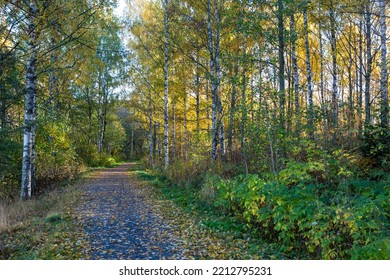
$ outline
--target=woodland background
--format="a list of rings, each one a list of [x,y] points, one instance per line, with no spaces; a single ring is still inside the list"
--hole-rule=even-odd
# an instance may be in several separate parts
[[[163,183],[183,191],[183,196],[194,195],[203,206],[237,218],[268,241],[280,244],[283,253],[304,252],[308,257],[329,259],[350,258],[390,258],[389,222],[390,158],[389,103],[388,97],[389,41],[389,8],[386,0],[323,1],[289,0],[172,0],[130,1],[121,20],[112,13],[117,1],[91,0],[53,0],[31,1],[1,0],[0,8],[0,198],[5,206],[16,198],[27,199],[40,194],[57,182],[73,177],[88,166],[106,166],[121,160],[141,159],[144,167],[159,175]]]

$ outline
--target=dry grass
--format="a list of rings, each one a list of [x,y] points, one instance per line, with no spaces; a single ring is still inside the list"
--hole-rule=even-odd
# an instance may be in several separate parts
[[[13,229],[21,225],[24,221],[30,217],[32,213],[36,213],[41,207],[41,201],[35,199],[27,201],[22,202],[20,201],[16,201],[9,203],[3,203],[5,202],[0,203],[0,231],[8,231]]]
[[[8,213],[6,207],[4,205],[0,204],[0,231],[7,229],[8,225]]]
[[[65,187],[61,187],[47,192],[31,200],[23,201],[16,200],[8,203],[0,201],[0,232],[5,231],[10,231],[21,226],[27,222],[35,218],[45,217],[49,213],[54,211],[63,213],[68,211],[69,205],[75,202],[80,194],[76,191],[71,191],[72,185]]]
[[[13,259],[75,259],[86,258],[85,248],[88,248],[88,244],[84,239],[82,231],[79,231],[80,224],[78,220],[74,218],[74,210],[82,197],[82,192],[79,186],[83,185],[81,177],[70,185],[62,185],[53,190],[47,191],[43,194],[37,197],[27,201],[0,202],[0,260]],[[62,247],[57,247],[60,243]]]

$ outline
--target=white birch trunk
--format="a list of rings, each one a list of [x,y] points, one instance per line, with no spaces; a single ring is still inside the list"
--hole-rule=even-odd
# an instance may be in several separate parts
[[[298,137],[300,133],[300,115],[299,94],[299,86],[298,65],[297,61],[296,44],[296,38],[297,38],[295,30],[295,18],[294,14],[291,14],[290,21],[290,29],[293,37],[292,42],[292,50],[291,50],[293,74],[293,86],[295,105],[296,124],[295,132]]]
[[[214,53],[213,36],[211,26],[211,0],[207,0],[207,29],[209,50],[210,58],[209,62],[210,72],[211,87],[212,103],[212,112],[211,116],[212,122],[212,150],[211,152],[213,161],[217,159],[217,146],[218,142],[217,137],[217,83],[215,75],[215,60]]]
[[[285,64],[284,51],[285,47],[284,36],[284,19],[283,15],[284,13],[284,9],[283,0],[277,0],[278,9],[277,13],[278,27],[278,57],[279,69],[278,74],[279,88],[280,120],[280,126],[284,131],[285,125],[285,69]]]
[[[386,34],[387,30],[386,21],[386,4],[385,0],[380,0],[379,5],[380,3],[380,27],[381,49],[381,77],[380,84],[381,100],[380,119],[380,123],[383,128],[388,128],[389,109],[388,88],[388,74],[387,55]]]
[[[330,10],[330,15],[331,31],[330,29],[331,37],[331,45],[332,67],[332,96],[333,112],[332,119],[333,127],[335,130],[338,126],[338,85],[337,64],[337,60],[336,39],[336,21],[335,14],[333,6]]]
[[[196,64],[196,72],[195,81],[196,99],[196,130],[199,137],[200,134],[200,83],[199,66],[197,62]],[[199,62],[199,50],[197,50],[197,52],[196,61]]]
[[[308,122],[309,130],[309,135],[310,139],[314,139],[314,119],[313,98],[312,84],[311,67],[310,54],[309,39],[309,35],[308,37],[309,32],[308,28],[307,11],[307,3],[305,0],[305,6],[303,10],[304,22],[305,41],[306,61],[307,79],[308,101],[308,110],[309,118]]]
[[[21,187],[20,198],[23,200],[31,198],[32,194],[33,182],[35,182],[35,168],[33,168],[33,163],[35,154],[34,150],[35,146],[34,144],[35,138],[35,113],[36,91],[37,84],[36,63],[36,59],[38,48],[37,43],[36,26],[35,22],[38,11],[34,1],[30,1],[29,10],[30,13],[27,19],[28,21],[29,39],[28,44],[30,51],[29,57],[26,64],[26,91],[25,96],[24,129],[23,154],[22,157],[22,170]]]
[[[153,127],[153,117],[152,98],[150,86],[150,84],[148,89],[149,107],[149,163],[151,167],[153,164],[154,150],[154,146]]]
[[[327,130],[328,125],[328,121],[325,104],[325,86],[324,67],[324,52],[322,34],[322,26],[323,25],[319,24],[318,32],[319,32],[318,36],[319,36],[320,59],[320,89],[321,105],[322,117],[324,124],[325,129]]]
[[[361,138],[363,129],[362,112],[363,106],[363,21],[361,18],[359,21],[359,73],[359,99],[358,110],[359,126],[358,130],[359,136],[359,138]]]
[[[216,33],[215,31],[215,60],[216,82],[216,100],[218,112],[218,117],[217,128],[219,128],[219,138],[221,157],[222,160],[225,160],[225,135],[223,117],[223,111],[222,100],[220,96],[222,72],[221,73],[220,60],[220,14],[218,6],[218,1],[214,1]]]
[[[365,32],[366,46],[366,61],[365,84],[365,128],[367,128],[371,123],[371,105],[370,88],[372,68],[372,63],[373,59],[372,52],[372,46],[371,25],[372,25],[371,20],[371,13],[370,8],[368,3],[366,7],[365,18],[366,24],[365,28],[366,28]]]
[[[169,27],[168,8],[168,4],[169,0],[164,0],[164,23],[165,35],[164,58],[164,142],[163,140],[164,148],[164,165],[166,169],[169,165],[169,103],[168,89],[169,67]]]
[[[187,118],[187,95],[185,90],[184,88],[183,112],[184,110],[183,114],[184,120],[183,119],[184,133],[184,157],[187,162],[188,159],[188,154],[189,142],[188,144],[189,139],[188,135]]]

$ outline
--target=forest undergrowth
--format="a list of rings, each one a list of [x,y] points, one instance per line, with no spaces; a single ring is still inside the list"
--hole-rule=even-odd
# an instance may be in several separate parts
[[[204,227],[210,230],[233,230],[237,236],[250,234],[251,238],[260,240],[270,248],[278,248],[278,253],[265,254],[259,248],[258,255],[265,258],[308,259],[390,259],[390,229],[389,224],[390,202],[390,177],[385,167],[376,165],[374,161],[355,153],[342,150],[325,151],[309,145],[304,152],[296,145],[295,156],[284,162],[284,168],[276,174],[271,172],[245,174],[242,166],[223,161],[211,162],[194,157],[186,161],[178,160],[167,170],[155,168],[150,174],[156,174],[160,176],[141,175],[147,179],[152,180],[163,195],[174,202],[187,212],[198,217]],[[299,159],[298,154],[305,154],[305,161]]]
[[[46,191],[40,195],[27,201],[17,201],[0,204],[0,259],[5,260],[10,259],[14,260],[47,259],[80,259],[85,258],[88,245],[80,229],[80,224],[78,220],[74,218],[74,210],[76,206],[82,198],[81,192],[77,187],[84,179],[79,176],[71,181],[65,181],[57,184],[55,188]]]

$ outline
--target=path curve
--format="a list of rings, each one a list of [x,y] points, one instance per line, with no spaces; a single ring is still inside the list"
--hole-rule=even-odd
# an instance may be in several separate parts
[[[169,225],[158,212],[158,207],[154,206],[150,194],[145,186],[133,183],[128,171],[135,163],[127,163],[117,167],[104,169],[93,172],[82,188],[84,197],[78,207],[77,211],[90,245],[90,253],[91,259],[141,259],[145,260],[178,259],[184,259],[180,243],[180,239],[176,238]]]

